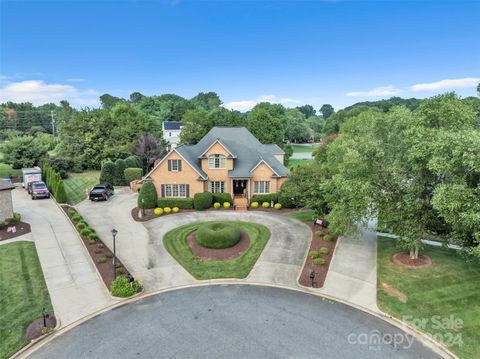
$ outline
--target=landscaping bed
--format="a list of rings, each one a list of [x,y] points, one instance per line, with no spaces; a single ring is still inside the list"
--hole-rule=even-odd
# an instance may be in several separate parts
[[[247,277],[267,243],[270,237],[270,232],[268,228],[262,225],[248,222],[233,221],[223,222],[217,221],[215,222],[199,222],[182,226],[170,231],[164,236],[163,241],[166,249],[192,276],[199,280],[205,280],[219,278],[243,278]],[[225,223],[234,224],[249,237],[249,244],[246,250],[239,256],[233,259],[221,258],[217,260],[207,259],[203,259],[194,253],[189,243],[188,237],[202,225],[208,223]],[[210,251],[230,251],[233,247],[225,249],[217,250],[207,249]],[[241,245],[242,240],[236,244]]]
[[[0,343],[0,358],[8,358],[28,343],[30,339],[27,334],[27,327],[33,322],[42,317],[42,309],[46,308],[50,316],[54,315],[48,291],[35,247],[35,243],[23,241],[0,245],[0,297],[2,312],[0,319],[1,336]]]
[[[335,248],[337,240],[336,238],[328,233],[328,230],[319,226],[314,226],[312,222],[305,222],[311,228],[312,234],[312,238],[310,248],[303,268],[298,281],[300,285],[307,287],[312,287],[312,281],[310,276],[313,269],[315,272],[314,288],[319,288],[323,287],[328,271],[329,267]]]
[[[96,237],[82,234],[82,230],[78,230],[78,224],[81,220],[74,219],[75,214],[79,215],[74,208],[62,206],[63,209],[70,219],[75,225],[84,244],[104,282],[108,289],[110,290],[110,285],[114,279],[113,266],[113,252],[102,242],[100,238],[92,239],[91,237]],[[127,269],[117,257],[116,260],[116,272],[117,276],[124,275],[128,273]],[[90,233],[95,233],[92,228]]]
[[[207,248],[200,245],[197,240],[196,232],[191,232],[187,238],[188,244],[193,254],[197,257],[204,260],[229,260],[234,259],[241,256],[249,247],[250,243],[250,239],[246,232],[241,232],[241,237],[239,242],[230,248],[218,249]]]
[[[31,232],[31,229],[30,224],[20,221],[15,225],[16,231],[14,234],[10,227],[1,230],[0,231],[0,241],[14,238]]]
[[[410,269],[400,266],[392,262],[392,256],[399,252],[395,240],[379,236],[377,244],[377,303],[379,308],[386,313],[417,327],[421,331],[446,345],[453,352],[463,359],[475,359],[479,358],[480,338],[480,266],[474,262],[468,262],[455,250],[425,245],[421,251],[422,255],[430,257],[432,262],[431,267]]]

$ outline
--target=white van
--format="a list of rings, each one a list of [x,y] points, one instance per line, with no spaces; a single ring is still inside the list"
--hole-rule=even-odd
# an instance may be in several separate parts
[[[33,168],[26,168],[22,169],[22,186],[23,188],[27,188],[29,182],[42,181],[42,173],[40,168],[39,167],[35,167]]]

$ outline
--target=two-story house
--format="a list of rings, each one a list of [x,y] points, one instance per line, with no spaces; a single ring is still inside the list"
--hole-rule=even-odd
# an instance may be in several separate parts
[[[263,194],[278,193],[288,174],[288,170],[283,164],[284,151],[275,144],[262,144],[245,127],[213,127],[196,145],[181,145],[171,150],[145,177],[152,180],[156,188],[159,197],[193,197],[196,193],[209,191],[231,193],[231,197],[245,195],[249,200],[253,194]]]
[[[180,134],[182,127],[182,122],[178,121],[164,121],[162,123],[163,139],[169,143],[170,148],[173,148],[177,146],[179,142]]]

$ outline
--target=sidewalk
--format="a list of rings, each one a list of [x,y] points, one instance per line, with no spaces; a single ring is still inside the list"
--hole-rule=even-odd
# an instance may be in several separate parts
[[[109,294],[102,280],[98,275],[89,255],[71,225],[62,212],[52,199],[32,200],[22,188],[16,188],[12,193],[15,212],[20,212],[24,221],[30,223],[32,231],[31,235],[35,244],[56,317],[60,322],[61,326],[65,326],[115,302]]]

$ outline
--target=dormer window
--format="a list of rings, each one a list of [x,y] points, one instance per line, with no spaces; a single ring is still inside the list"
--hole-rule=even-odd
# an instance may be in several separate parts
[[[226,167],[226,156],[219,154],[213,154],[208,157],[208,168],[211,169],[225,169]]]

